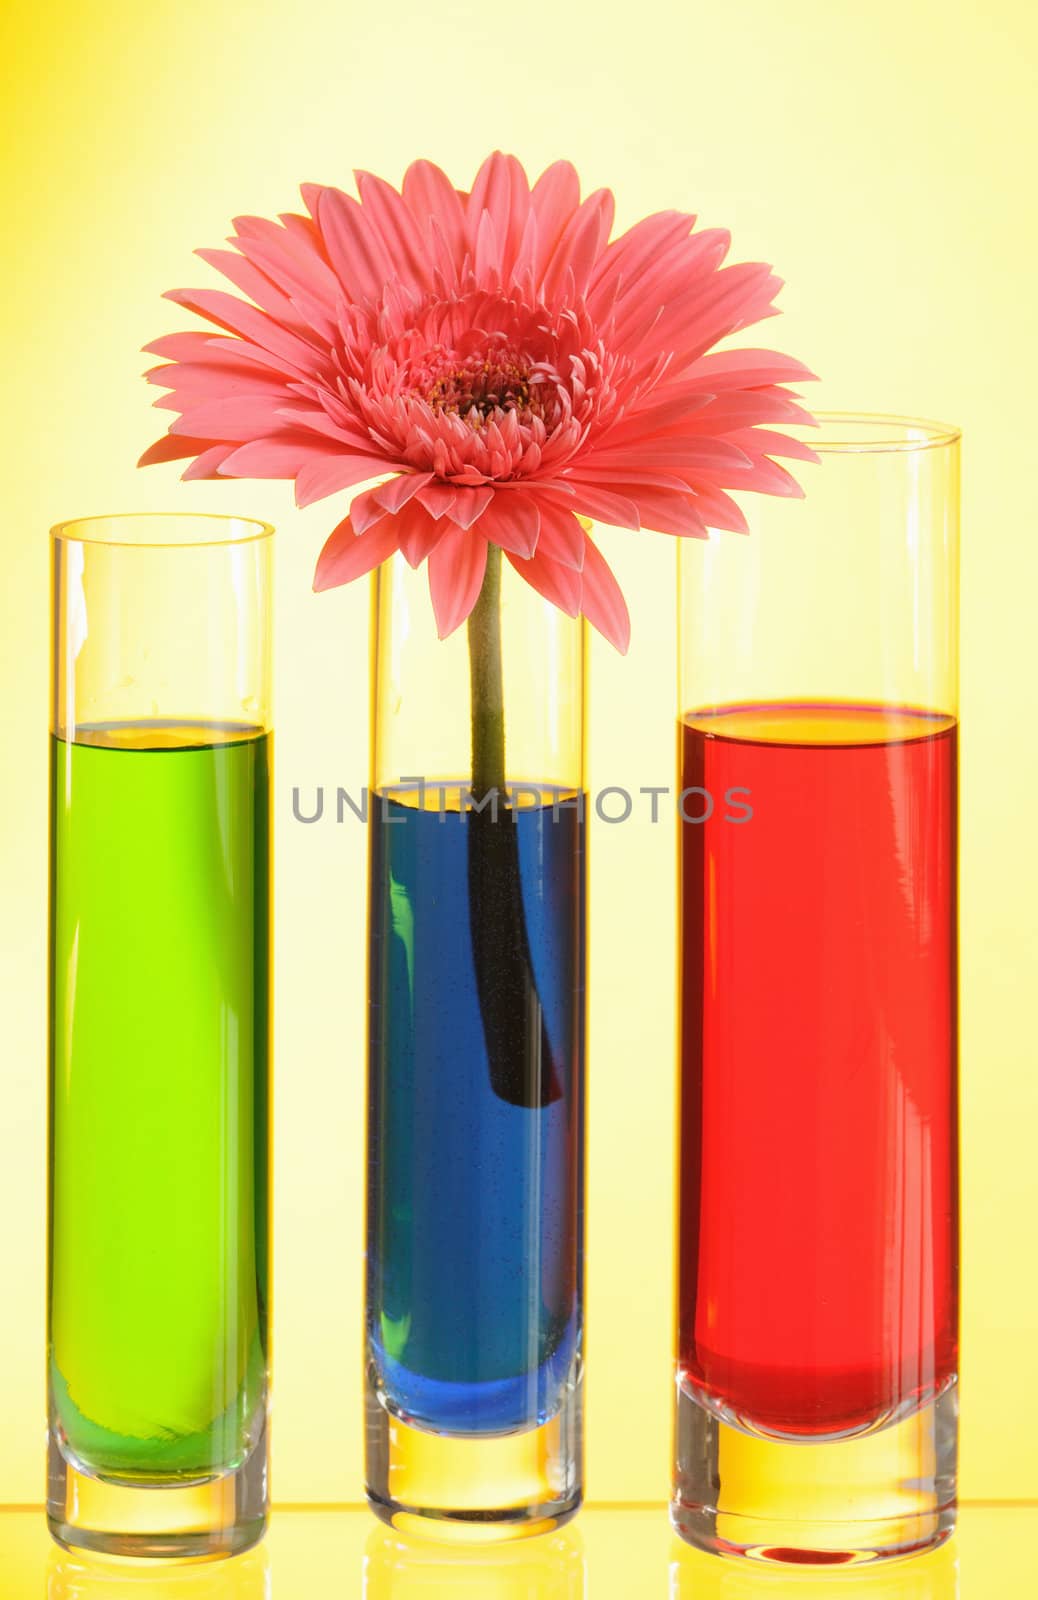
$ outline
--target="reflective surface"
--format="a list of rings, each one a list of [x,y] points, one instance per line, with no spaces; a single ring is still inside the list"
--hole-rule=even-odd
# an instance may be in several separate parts
[[[380,1527],[365,1510],[276,1511],[263,1547],[226,1563],[157,1567],[62,1554],[48,1541],[42,1509],[0,1511],[0,1592],[5,1600],[318,1600],[528,1600],[820,1600],[1016,1600],[1030,1600],[1038,1590],[1038,1506],[965,1506],[953,1541],[936,1552],[910,1560],[840,1572],[759,1570],[698,1552],[680,1544],[669,1529],[665,1506],[587,1510],[563,1532],[505,1547],[446,1549],[424,1542],[408,1542]]]

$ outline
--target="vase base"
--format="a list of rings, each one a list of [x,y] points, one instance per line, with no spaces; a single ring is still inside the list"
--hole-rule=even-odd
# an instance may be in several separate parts
[[[582,1500],[582,1397],[579,1381],[567,1385],[560,1409],[541,1426],[488,1437],[435,1433],[403,1421],[390,1411],[374,1386],[369,1387],[367,1406],[367,1498],[375,1515],[399,1532],[452,1543],[485,1543],[525,1538],[558,1529],[576,1513]]]
[[[901,1421],[850,1437],[788,1441],[749,1433],[722,1420],[677,1384],[677,1458],[671,1520],[680,1537],[706,1551],[781,1566],[845,1566],[898,1558],[938,1546],[952,1534],[955,1522],[957,1392],[954,1385]]]
[[[69,1459],[52,1430],[49,1446],[47,1521],[51,1535],[61,1547],[115,1557],[193,1561],[228,1557],[248,1550],[264,1536],[268,1514],[266,1445],[261,1437],[239,1469],[191,1483],[141,1483],[94,1476]]]

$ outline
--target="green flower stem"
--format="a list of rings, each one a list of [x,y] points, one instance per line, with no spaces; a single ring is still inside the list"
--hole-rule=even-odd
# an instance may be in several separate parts
[[[482,589],[468,621],[468,634],[470,669],[472,784],[474,798],[479,802],[490,790],[497,789],[503,798],[505,783],[505,737],[500,601],[501,591],[501,550],[496,544],[488,543],[486,569]]]

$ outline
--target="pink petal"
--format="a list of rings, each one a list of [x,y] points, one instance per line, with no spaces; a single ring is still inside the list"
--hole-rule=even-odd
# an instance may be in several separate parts
[[[532,557],[525,559],[507,551],[507,558],[516,572],[528,582],[535,590],[570,617],[576,617],[580,612],[582,589],[581,574],[571,566],[554,560],[539,549]]]
[[[194,361],[202,358],[213,337],[209,332],[185,331],[160,337],[142,347],[144,353],[156,355],[165,360],[176,361]],[[236,341],[224,340],[225,345]]]
[[[417,493],[417,498],[428,512],[434,517],[438,519],[448,515],[455,502],[456,492],[452,486],[433,480],[421,488]]]
[[[636,502],[642,527],[655,532],[679,536],[706,537],[707,528],[690,495],[662,489],[631,488],[630,497]]]
[[[338,189],[324,188],[317,197],[317,218],[332,266],[348,295],[353,299],[373,303],[378,301],[386,284],[394,277],[393,264],[379,235],[366,218],[358,201]]]
[[[199,455],[213,446],[214,441],[208,439],[188,438],[167,433],[148,448],[140,457],[137,463],[138,467],[177,461]]]
[[[584,529],[573,513],[564,506],[556,505],[542,498],[538,501],[541,517],[538,551],[550,559],[579,572],[583,566],[587,541]]]
[[[283,327],[265,313],[220,290],[170,290],[164,297],[193,311],[219,326],[238,334],[265,350],[297,376],[314,370],[316,354],[314,347]]]
[[[171,432],[229,442],[245,443],[283,430],[284,425],[278,415],[278,398],[265,395],[230,395],[225,398],[205,400],[188,408],[182,416],[171,424]]]
[[[666,435],[653,438],[637,450],[606,447],[599,451],[589,451],[580,461],[580,474],[585,480],[597,478],[600,469],[611,468],[622,471],[626,464],[637,469],[635,476],[642,476],[642,469],[681,470],[688,468],[736,471],[748,467],[749,461],[745,451],[727,439],[713,439],[708,437]]]
[[[723,268],[712,275],[705,289],[691,287],[687,295],[670,303],[655,330],[661,340],[675,350],[674,377],[684,373],[721,339],[767,314],[781,283],[764,264],[744,263]]]
[[[683,336],[688,338],[697,326],[695,320],[707,294],[713,294],[720,267],[730,246],[728,230],[712,229],[693,235],[674,247],[664,263],[656,264],[634,285],[625,284],[622,294],[618,296],[611,340],[618,348],[635,353],[652,332],[648,350],[669,349],[672,353],[676,344]]]
[[[349,427],[338,423],[321,407],[294,406],[282,404],[278,408],[278,414],[283,426],[297,427],[330,439],[337,444],[351,446],[357,454],[374,453],[375,449],[370,435],[358,422]],[[393,464],[387,459],[387,467]]]
[[[242,256],[232,251],[200,249],[195,252],[200,258],[220,272],[258,306],[295,332],[305,331],[291,300],[261,271]]]
[[[651,215],[641,220],[608,245],[595,268],[589,288],[589,302],[598,313],[614,301],[617,281],[622,281],[625,291],[638,285],[644,274],[663,257],[674,244],[687,238],[695,222],[695,216],[674,211],[667,211]]]
[[[484,286],[496,285],[500,283],[502,275],[502,253],[494,220],[489,211],[484,210],[480,216],[477,230],[474,257],[474,268],[477,280]]]
[[[566,469],[566,478],[558,480],[558,487],[569,486],[574,497],[584,489],[604,487],[624,493],[634,484],[682,490],[688,486],[683,477],[685,470],[679,461],[668,461],[665,469],[653,470],[642,470],[640,454],[636,451],[619,457],[620,465],[604,467],[597,458],[580,459],[577,467]],[[554,483],[547,487],[555,488]]]
[[[819,463],[820,456],[804,441],[767,429],[755,427],[730,434],[729,439],[752,455],[757,452],[768,455],[778,455],[811,463]]]
[[[624,484],[622,492],[614,486],[608,489],[596,484],[579,483],[574,485],[573,511],[612,525],[637,531],[642,526],[637,505],[631,488]]]
[[[341,291],[337,278],[324,257],[319,234],[311,220],[286,214],[282,218],[283,227],[267,219],[256,217],[235,217],[236,243],[244,256],[258,266],[289,296],[302,292],[320,304],[326,312],[333,313]]]
[[[417,499],[412,499],[398,515],[400,548],[405,559],[412,568],[417,568],[431,553],[452,525],[445,519],[435,519],[426,512]]]
[[[245,364],[234,366],[228,364],[217,366],[199,362],[181,362],[160,365],[150,369],[144,374],[146,381],[157,386],[168,388],[178,396],[189,396],[192,402],[245,394],[270,396],[282,402],[287,393],[285,382],[268,371]]]
[[[730,351],[713,352],[700,358],[688,374],[687,382],[691,385],[716,392],[733,387],[737,388],[758,387],[765,384],[783,384],[813,381],[815,376],[805,365],[793,359],[769,350],[744,348]]]
[[[524,170],[516,157],[495,152],[483,163],[474,181],[466,209],[469,242],[475,256],[477,276],[480,276],[478,242],[484,212],[492,218],[495,246],[492,265],[504,280],[508,280],[514,266],[531,208],[529,184]]]
[[[398,547],[396,519],[388,515],[361,536],[356,535],[348,516],[332,532],[320,553],[315,572],[313,588],[317,592],[340,586],[366,574],[393,555]]]
[[[441,169],[429,161],[420,160],[413,163],[406,172],[403,184],[403,199],[428,238],[431,233],[430,222],[434,217],[441,235],[447,245],[455,267],[460,269],[466,252],[465,212],[458,192]]]
[[[311,217],[292,212],[278,213],[278,220],[295,243],[302,245],[319,257],[328,266],[316,220]]]
[[[725,228],[707,228],[672,239],[648,262],[640,273],[629,271],[624,274],[623,298],[650,297],[668,305],[683,295],[691,296],[709,283],[725,259],[731,246],[731,234]]]
[[[745,534],[750,530],[745,516],[735,501],[717,487],[697,481],[695,488],[695,504],[708,528],[713,528]]]
[[[387,515],[386,509],[377,498],[377,489],[365,491],[353,498],[349,510],[349,518],[355,534],[360,535]]]
[[[455,499],[450,515],[452,521],[462,528],[470,528],[482,517],[495,498],[494,490],[488,486],[471,487],[457,486],[455,492]]]
[[[207,331],[198,333],[188,332],[166,336],[143,347],[144,351],[173,361],[202,363],[217,370],[230,366],[236,369],[243,364],[259,367],[263,373],[276,373],[275,381],[285,383],[299,376],[299,371],[289,363],[240,337],[213,334]]]
[[[550,166],[535,183],[531,192],[531,208],[537,223],[537,254],[533,264],[535,279],[539,282],[564,231],[580,204],[580,182],[575,169],[569,162],[559,161]]]
[[[786,470],[766,457],[760,457],[747,468],[739,471],[736,483],[727,486],[790,498],[804,498],[804,490]],[[728,474],[708,473],[706,478],[711,482]]]
[[[450,526],[428,558],[430,592],[439,638],[446,638],[469,616],[479,595],[485,572],[487,543],[473,531]]]
[[[673,387],[679,392],[666,394],[660,389],[653,391],[652,402],[633,406],[619,422],[609,429],[606,439],[609,445],[622,444],[629,447],[646,438],[650,438],[661,432],[675,430],[687,422],[695,414],[705,409],[713,397],[705,393],[692,391],[683,385]]]
[[[539,228],[536,215],[531,208],[527,215],[525,226],[517,249],[512,267],[512,281],[528,286],[527,293],[533,298],[536,276],[536,264],[539,254]]]
[[[423,474],[411,472],[401,474],[390,479],[372,491],[386,510],[394,514],[402,510],[418,491],[434,479],[431,473]]]
[[[322,194],[325,192],[325,186],[312,183],[301,183],[300,188],[300,193],[318,232],[320,232],[317,220],[317,214]]]
[[[331,350],[336,348],[340,340],[341,330],[337,312],[327,310],[323,303],[302,289],[296,289],[291,296],[291,303],[299,323],[305,326],[313,336],[327,346]],[[339,302],[341,306],[341,290]]]
[[[689,417],[683,427],[690,435],[700,432],[731,435],[735,430],[760,423],[789,422],[810,426],[813,422],[811,415],[781,388],[759,388],[742,391],[727,391],[716,397],[706,406]]]
[[[595,264],[608,236],[613,217],[614,201],[610,190],[602,189],[588,197],[565,229],[544,271],[542,292],[548,301],[560,294],[571,272],[577,297],[583,296]]]
[[[417,493],[417,497],[431,517],[446,517],[457,498],[457,491],[451,483],[442,483],[434,477],[431,483],[426,483]]]
[[[537,504],[528,496],[520,492],[493,496],[493,503],[482,514],[476,526],[485,537],[506,551],[524,558],[532,556],[537,545],[541,516]]]
[[[630,638],[630,621],[626,603],[616,580],[604,557],[589,538],[586,543],[582,580],[583,585],[581,608],[585,617],[622,654],[627,654]]]
[[[424,292],[432,286],[428,250],[419,227],[402,197],[385,181],[366,172],[357,172],[356,179],[363,207],[392,257],[395,277],[411,283]]]
[[[371,478],[385,470],[384,458],[363,455],[335,454],[309,460],[296,474],[295,493],[296,504],[301,509],[323,498]]]
[[[265,479],[293,478],[306,462],[330,460],[329,455],[312,436],[308,439],[302,434],[288,435],[259,440],[243,445],[228,458],[223,470],[225,475],[239,477],[255,477]]]
[[[220,444],[202,452],[186,469],[181,475],[182,482],[205,479],[218,479],[221,475],[220,469],[233,450],[230,446]]]

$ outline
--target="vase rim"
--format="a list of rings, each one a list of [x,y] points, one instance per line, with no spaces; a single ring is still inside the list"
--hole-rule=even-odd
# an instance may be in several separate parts
[[[50,531],[53,541],[127,548],[147,548],[156,549],[234,546],[270,539],[275,532],[273,525],[254,518],[223,513],[172,512],[167,511],[100,514],[64,520],[54,525]]]
[[[842,454],[908,452],[942,448],[959,443],[962,431],[954,425],[928,419],[897,414],[834,410],[814,412],[818,427],[790,428],[820,453]]]

